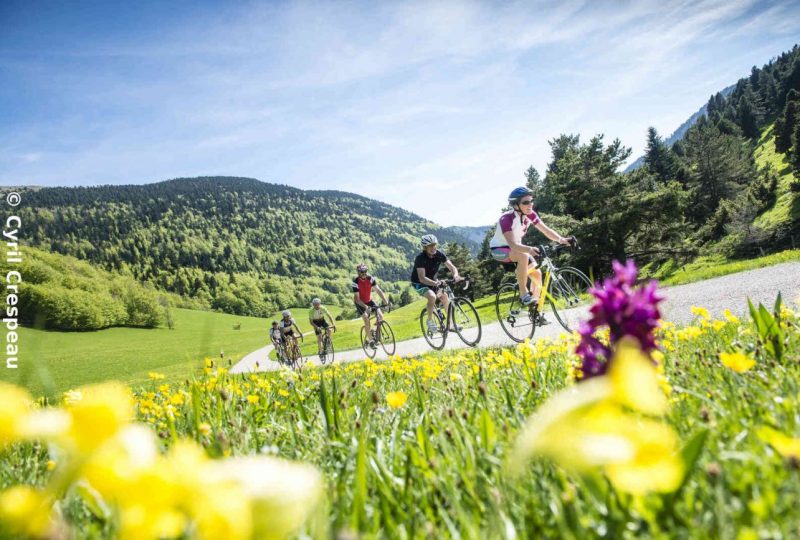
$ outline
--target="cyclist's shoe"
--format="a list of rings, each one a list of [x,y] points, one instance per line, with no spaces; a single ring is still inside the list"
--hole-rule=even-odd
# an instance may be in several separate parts
[[[521,304],[525,306],[529,305],[535,301],[535,299],[532,294],[527,294],[520,298],[520,300]]]
[[[543,326],[548,325],[551,323],[545,317],[544,313],[539,312],[536,316],[536,324],[539,326]]]
[[[434,321],[432,319],[428,319],[427,324],[427,328],[430,333],[434,333],[437,332],[438,328]]]

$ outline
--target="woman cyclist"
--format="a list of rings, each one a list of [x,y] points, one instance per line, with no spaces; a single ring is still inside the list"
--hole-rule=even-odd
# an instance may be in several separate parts
[[[544,224],[533,209],[533,191],[526,187],[518,187],[509,194],[508,199],[510,210],[501,215],[496,226],[495,234],[490,242],[490,249],[494,259],[502,263],[516,263],[516,275],[519,287],[520,301],[523,305],[528,305],[538,299],[542,285],[542,278],[541,271],[535,269],[531,274],[531,290],[527,286],[528,272],[531,267],[536,268],[536,263],[533,257],[540,252],[537,248],[523,244],[522,240],[530,225],[535,227],[550,240],[563,244],[571,244],[571,240],[562,236]]]

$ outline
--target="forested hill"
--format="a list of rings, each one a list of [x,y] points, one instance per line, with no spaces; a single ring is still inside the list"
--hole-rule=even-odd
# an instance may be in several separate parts
[[[74,256],[132,276],[162,289],[200,300],[208,306],[231,313],[264,315],[284,306],[306,304],[313,295],[338,304],[349,291],[349,280],[358,261],[366,261],[374,274],[384,281],[406,281],[420,235],[429,232],[439,235],[441,241],[470,242],[406,210],[350,193],[335,191],[310,191],[238,177],[181,178],[146,185],[41,188],[31,189],[24,196],[25,205],[20,208],[28,245]]]

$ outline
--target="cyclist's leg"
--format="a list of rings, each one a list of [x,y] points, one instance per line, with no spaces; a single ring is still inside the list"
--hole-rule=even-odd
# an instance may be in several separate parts
[[[529,293],[527,285],[529,263],[528,254],[512,251],[509,254],[510,260],[516,263],[516,274],[520,297],[527,295]]]
[[[318,353],[321,353],[322,349],[322,333],[320,327],[314,323],[311,324],[314,328],[315,333],[318,344]]]
[[[531,279],[530,294],[537,300],[542,292],[542,273],[533,257],[529,255],[529,275]],[[534,269],[530,270],[532,266]]]
[[[442,306],[443,313],[446,314],[448,309],[449,303],[449,298],[442,289],[437,293],[440,302]]]
[[[370,322],[369,311],[359,307],[360,312],[361,311],[362,320],[364,321],[365,334],[369,340],[370,334],[371,326]]]
[[[429,321],[432,320],[433,314],[433,310],[435,305],[436,295],[433,290],[428,289],[425,294],[427,301],[427,317]]]

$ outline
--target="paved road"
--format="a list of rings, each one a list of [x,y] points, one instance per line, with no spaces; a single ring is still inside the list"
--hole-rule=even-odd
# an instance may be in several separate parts
[[[662,318],[680,325],[689,323],[693,318],[690,309],[693,305],[706,307],[713,316],[719,317],[726,308],[738,315],[748,315],[747,298],[772,306],[779,291],[787,304],[797,304],[800,300],[800,263],[794,262],[729,275],[700,282],[661,289],[666,299],[661,305]],[[247,355],[231,369],[232,373],[275,370],[282,368],[278,363],[267,358],[273,346],[269,345]],[[480,346],[509,345],[513,343],[504,332],[498,322],[484,324]],[[423,354],[432,351],[423,337],[397,343],[396,354],[402,356]],[[537,329],[534,339],[559,335],[563,330],[554,320],[551,324]],[[336,361],[356,361],[365,359],[363,350],[336,352]],[[448,337],[446,350],[466,347],[452,332]],[[380,349],[376,359],[386,359],[385,355]],[[309,360],[318,365],[320,360],[315,356]]]

